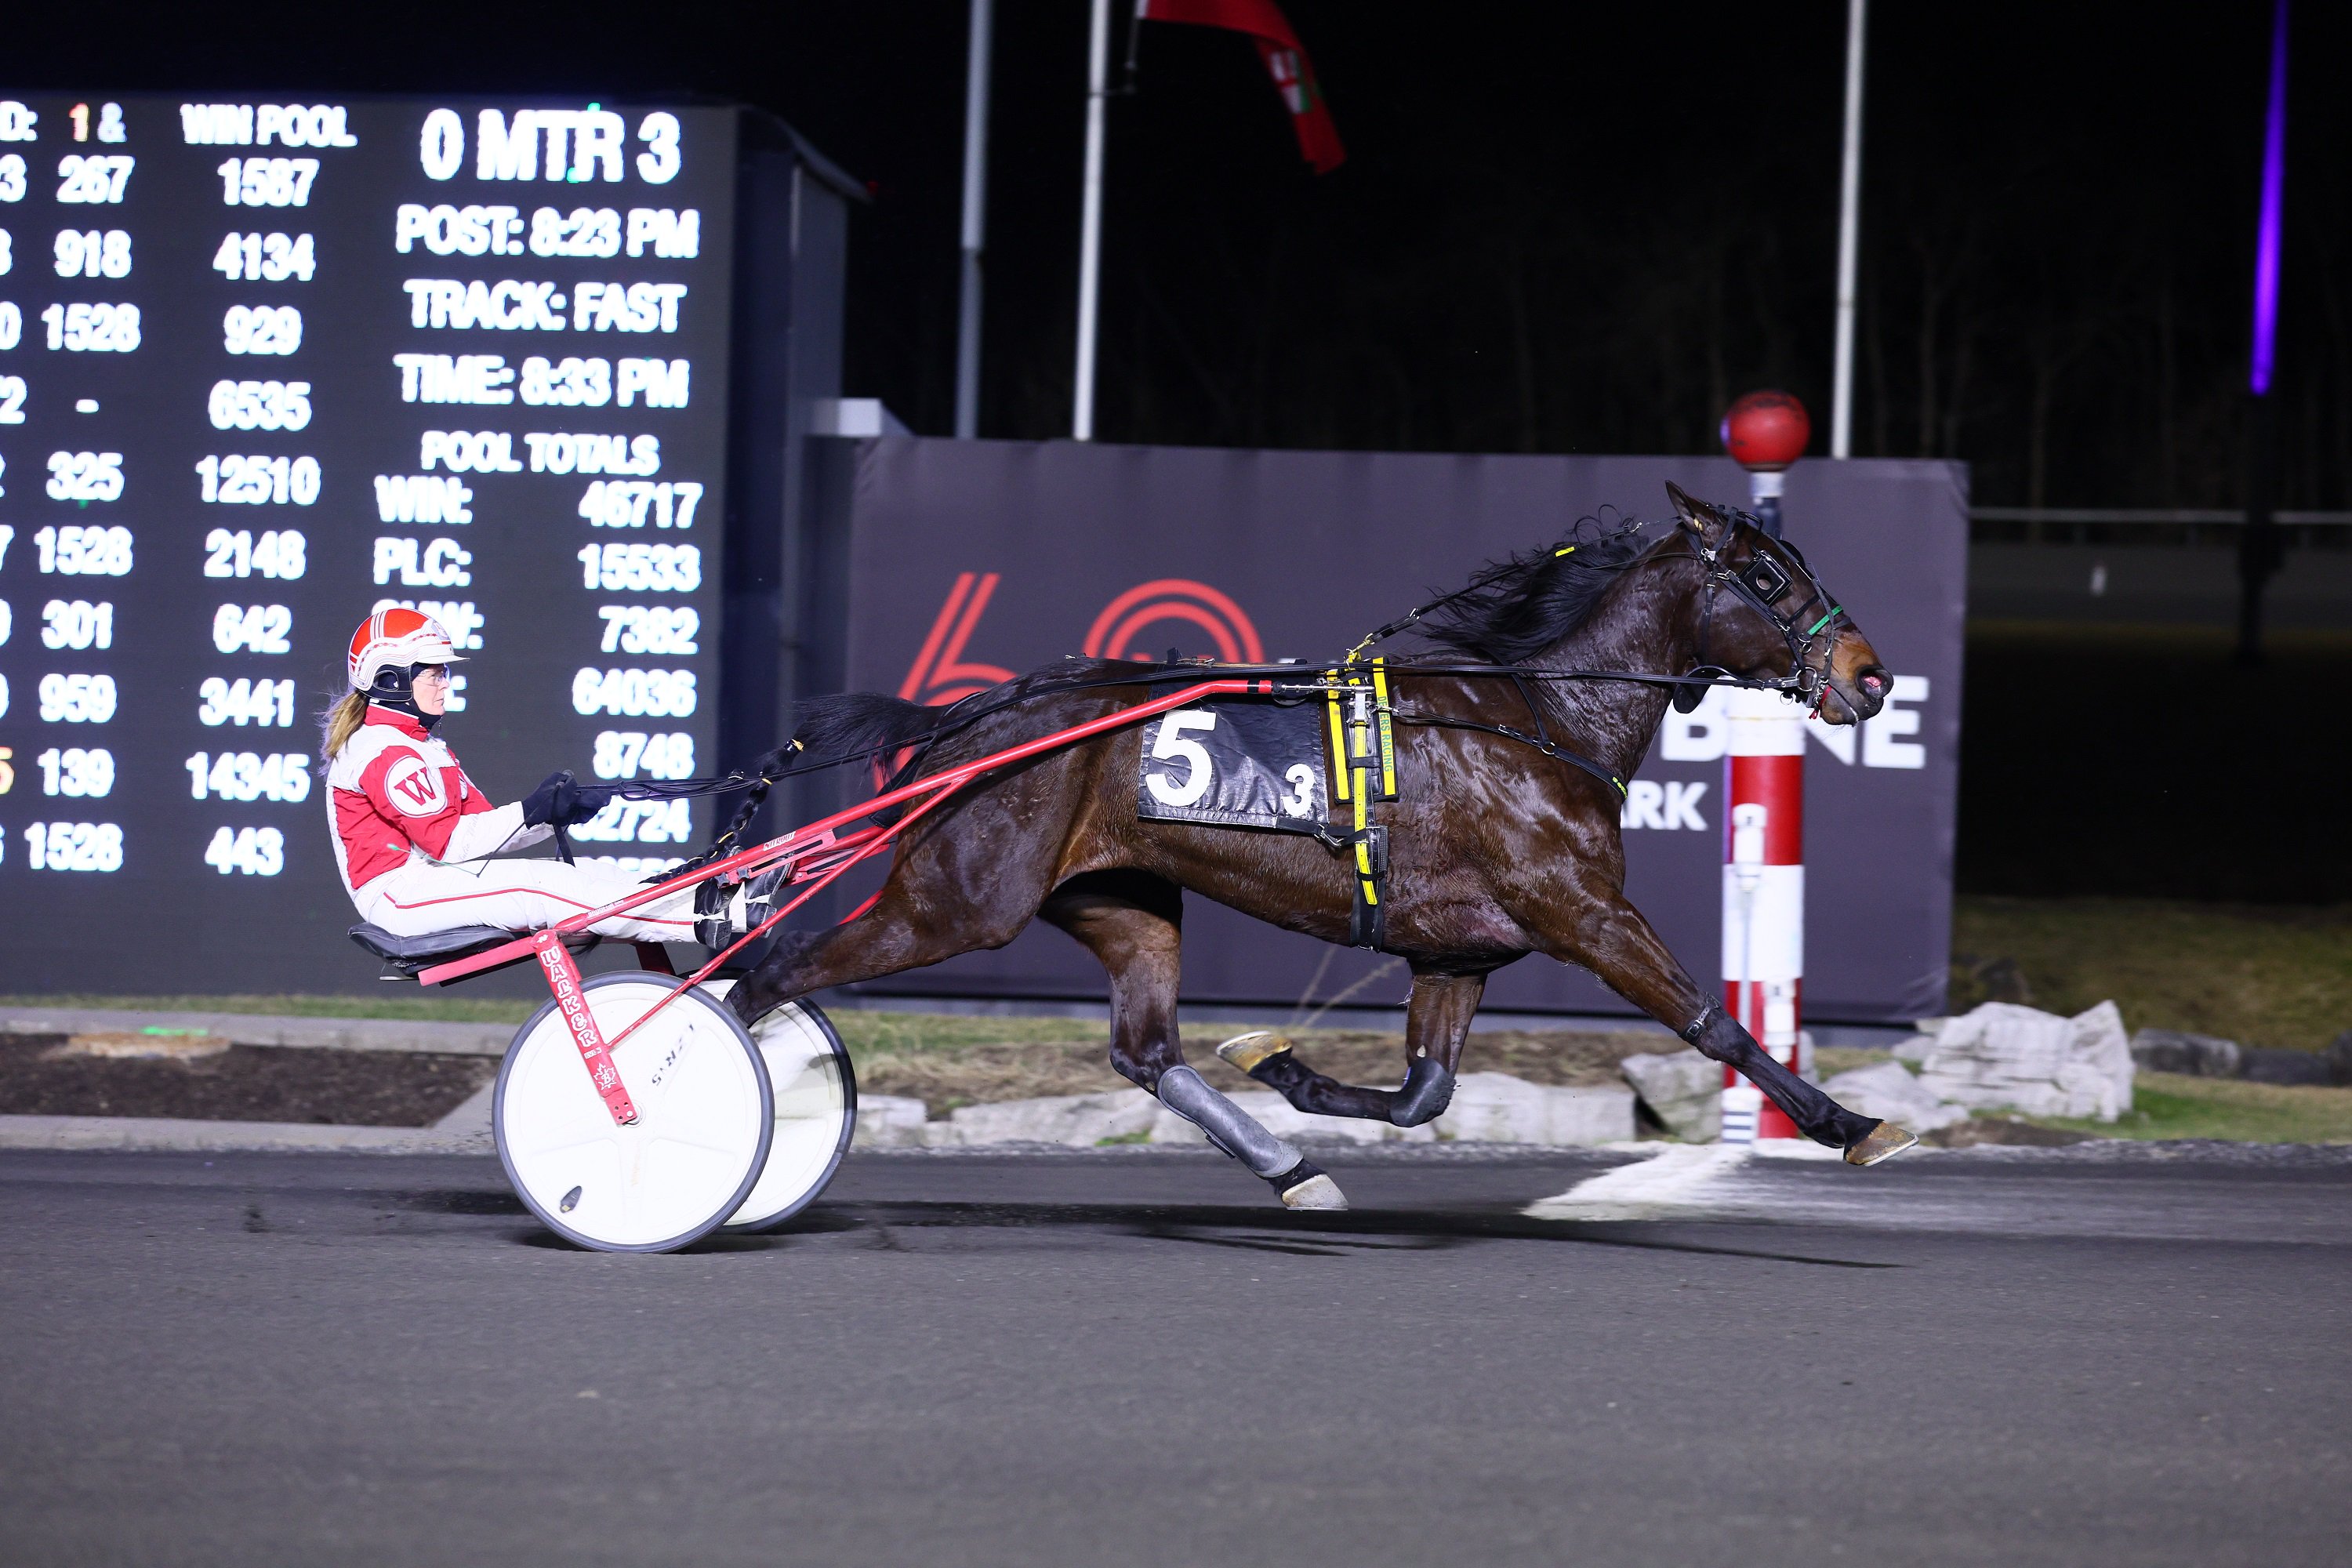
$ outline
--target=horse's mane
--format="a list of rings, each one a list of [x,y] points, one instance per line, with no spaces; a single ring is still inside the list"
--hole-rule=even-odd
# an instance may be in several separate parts
[[[1582,625],[1618,574],[1643,554],[1652,543],[1633,522],[1602,533],[1600,520],[1586,517],[1559,542],[1488,565],[1474,576],[1467,586],[1439,604],[1419,624],[1423,634],[1439,645],[1488,662],[1510,666],[1532,658]]]

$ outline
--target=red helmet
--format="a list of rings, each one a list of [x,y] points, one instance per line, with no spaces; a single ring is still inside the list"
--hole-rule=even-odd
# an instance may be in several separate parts
[[[450,637],[438,622],[416,610],[395,606],[377,611],[358,627],[349,644],[347,665],[351,685],[355,691],[371,689],[378,673],[388,667],[404,668],[419,664],[444,665],[460,660]]]

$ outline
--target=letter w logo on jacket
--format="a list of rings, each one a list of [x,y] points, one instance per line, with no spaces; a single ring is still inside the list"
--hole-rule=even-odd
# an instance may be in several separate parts
[[[389,799],[404,816],[431,816],[446,809],[446,799],[438,770],[413,754],[396,761],[387,772],[384,787]]]

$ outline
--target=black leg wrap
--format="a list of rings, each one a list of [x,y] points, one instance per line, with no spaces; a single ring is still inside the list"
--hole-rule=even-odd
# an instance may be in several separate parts
[[[1344,1195],[1325,1172],[1310,1161],[1301,1158],[1297,1163],[1282,1173],[1267,1179],[1286,1207],[1304,1210],[1343,1211],[1349,1206]]]
[[[1250,1070],[1250,1077],[1282,1094],[1294,1108],[1307,1113],[1370,1120],[1387,1120],[1391,1098],[1390,1091],[1343,1084],[1318,1072],[1299,1061],[1292,1051],[1286,1049],[1271,1056]]]
[[[1248,1077],[1286,1095],[1321,1076],[1299,1062],[1292,1050],[1286,1048],[1268,1057],[1249,1070]]]
[[[1812,1141],[1843,1150],[1853,1148],[1879,1125],[1877,1121],[1848,1110],[1767,1053],[1747,1030],[1710,1001],[1696,1021],[1678,1033],[1708,1058],[1732,1066],[1749,1079]]]
[[[1325,1173],[1309,1160],[1301,1158],[1296,1165],[1282,1173],[1265,1178],[1279,1194],[1286,1191]]]
[[[1395,1094],[1389,1113],[1390,1122],[1402,1129],[1423,1125],[1442,1114],[1449,1104],[1456,1084],[1454,1073],[1436,1058],[1423,1056],[1412,1058],[1403,1087]]]

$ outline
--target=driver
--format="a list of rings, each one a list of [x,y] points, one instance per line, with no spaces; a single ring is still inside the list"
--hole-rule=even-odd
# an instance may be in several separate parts
[[[619,793],[618,786],[579,784],[569,772],[555,773],[521,801],[494,807],[433,731],[447,710],[451,684],[447,667],[459,659],[443,626],[417,611],[394,606],[372,615],[352,637],[347,663],[351,689],[325,716],[323,746],[330,824],[339,871],[362,919],[398,936],[418,936],[473,924],[530,931],[617,900],[642,886],[627,877],[550,859],[489,859],[496,854],[544,842],[555,827],[587,821]],[[694,941],[692,888],[586,928],[598,935],[639,942]]]

